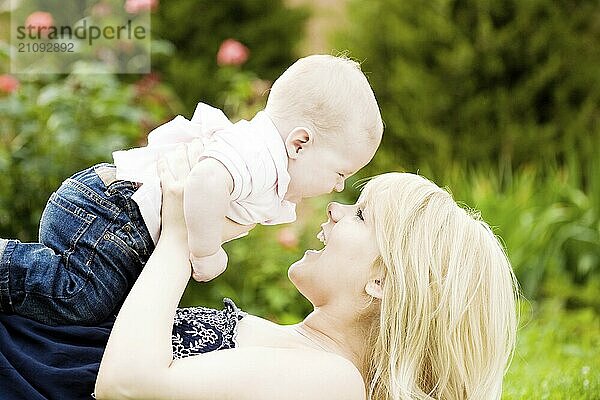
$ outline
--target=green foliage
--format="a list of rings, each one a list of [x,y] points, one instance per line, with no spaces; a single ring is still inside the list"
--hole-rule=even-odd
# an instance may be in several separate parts
[[[526,297],[551,296],[562,299],[572,305],[593,305],[600,313],[600,300],[597,295],[600,291],[600,204],[597,200],[600,177],[600,163],[595,161],[587,173],[595,184],[590,191],[574,178],[568,169],[562,168],[547,169],[543,171],[530,167],[503,177],[492,169],[479,169],[469,173],[457,168],[447,170],[445,179],[438,183],[448,186],[456,199],[481,212],[482,216],[505,242],[511,262]]]
[[[338,38],[337,47],[351,50],[354,57],[363,61],[381,106],[386,128],[382,150],[375,161],[378,166],[401,165],[412,170],[428,165],[436,176],[443,176],[443,170],[456,161],[464,165],[490,164],[508,168],[530,163],[563,162],[571,149],[577,149],[579,161],[585,163],[596,157],[600,142],[600,29],[597,22],[600,18],[600,5],[596,0],[566,1],[532,0],[525,1],[511,0],[490,2],[486,0],[436,0],[427,2],[386,0],[364,1],[355,0],[349,3],[349,20],[347,32]]]
[[[540,303],[524,304],[522,309],[523,327],[519,330],[516,349],[512,363],[506,376],[502,399],[507,400],[552,399],[563,400],[598,400],[600,391],[600,316],[591,309],[567,310],[558,301]]]
[[[224,104],[223,91],[229,88],[230,82],[218,73],[220,68],[217,64],[216,57],[220,45],[225,39],[233,38],[241,42],[251,50],[248,61],[240,68],[245,71],[258,71],[262,79],[273,80],[296,60],[295,49],[302,37],[304,24],[308,14],[305,9],[287,7],[282,0],[255,0],[251,1],[239,0],[218,1],[198,0],[162,0],[158,11],[151,17],[154,36],[170,41],[175,47],[175,53],[168,57],[153,56],[153,65],[173,87],[183,101],[187,109],[193,110],[197,102],[202,101],[220,107]]]
[[[144,138],[147,132],[142,132],[142,123],[153,125],[165,116],[165,108],[150,113],[145,107],[153,102],[144,102],[136,85],[123,85],[114,76],[107,74],[81,74],[75,73],[62,80],[56,80],[44,83],[40,81],[22,82],[20,90],[12,94],[0,96],[0,174],[2,181],[0,188],[0,237],[15,237],[27,242],[35,239],[40,215],[50,194],[68,177],[79,170],[99,162],[111,162],[111,151],[132,146]],[[80,73],[84,72],[85,66],[80,66]]]

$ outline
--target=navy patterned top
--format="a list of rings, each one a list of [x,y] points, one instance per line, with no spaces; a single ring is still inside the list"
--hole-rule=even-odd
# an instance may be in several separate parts
[[[172,338],[174,360],[203,353],[224,349],[234,348],[236,344],[235,340],[237,323],[246,314],[237,307],[232,300],[225,298],[223,301],[225,308],[221,310],[200,307],[184,308],[178,309],[175,317]]]
[[[114,323],[114,319],[97,326],[48,326],[17,315],[8,315],[0,313],[0,400],[18,400],[91,399],[100,362],[111,330]],[[177,309],[172,334],[173,354],[176,359],[217,350],[236,347],[235,337],[238,321],[246,315],[229,299],[223,299],[224,309],[220,310],[198,307]]]

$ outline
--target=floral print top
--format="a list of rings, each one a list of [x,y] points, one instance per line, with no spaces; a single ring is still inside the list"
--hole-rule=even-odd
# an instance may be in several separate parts
[[[238,308],[231,299],[223,298],[224,310],[219,310],[202,307],[179,308],[176,312],[172,334],[173,358],[177,359],[223,349],[236,348],[236,341],[237,323],[247,314]]]

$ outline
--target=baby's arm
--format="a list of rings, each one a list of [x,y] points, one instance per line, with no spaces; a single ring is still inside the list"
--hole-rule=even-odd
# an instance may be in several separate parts
[[[227,264],[227,256],[221,246],[224,227],[225,216],[229,207],[231,193],[233,189],[233,178],[223,164],[213,158],[205,158],[196,164],[192,169],[186,180],[184,192],[184,210],[188,233],[188,244],[190,252],[190,259],[194,270],[193,277],[198,281],[208,281],[223,272]]]

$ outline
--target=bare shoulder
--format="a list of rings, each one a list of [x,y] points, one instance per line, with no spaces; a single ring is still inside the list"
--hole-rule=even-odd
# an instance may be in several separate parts
[[[189,393],[190,398],[209,398],[213,399],[232,398],[241,400],[268,399],[308,400],[313,399],[344,400],[365,400],[365,387],[360,373],[351,362],[335,354],[315,350],[261,347],[247,347],[219,351],[175,361],[170,369],[169,378],[165,380],[172,389],[176,388],[180,394],[184,390]],[[198,380],[201,375],[204,379]]]
[[[301,387],[303,392],[300,398],[307,399],[356,400],[365,400],[365,386],[361,375],[357,368],[348,360],[332,353],[320,351],[301,349],[272,349],[281,364],[277,368],[281,368],[282,365],[287,364],[285,369],[296,371],[294,381],[289,388],[296,392]],[[289,353],[281,358],[281,352]],[[289,392],[286,396],[292,396]]]
[[[330,388],[332,392],[328,398],[336,399],[365,400],[365,385],[361,374],[354,364],[348,360],[340,356],[334,354],[322,352],[316,352],[321,354],[314,359],[315,373],[327,378]]]

